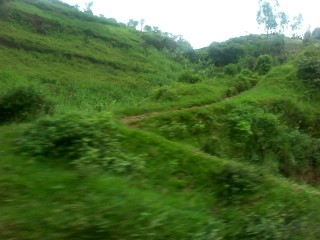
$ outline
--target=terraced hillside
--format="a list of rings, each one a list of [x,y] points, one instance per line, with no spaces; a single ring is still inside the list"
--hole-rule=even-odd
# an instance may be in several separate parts
[[[300,74],[304,67],[299,60],[318,58],[318,44],[303,45],[302,41],[284,38],[281,46],[278,38],[266,43],[263,36],[248,36],[230,40],[220,46],[213,45],[201,50],[194,50],[183,40],[166,33],[142,32],[131,29],[112,19],[95,17],[55,0],[17,0],[1,2],[0,39],[0,239],[226,239],[267,239],[314,240],[320,238],[319,181],[319,118],[317,85],[307,83]],[[235,44],[242,54],[219,66],[217,53],[230,52],[228,48],[235,49]],[[272,62],[267,72],[261,73],[259,60],[271,58]]]

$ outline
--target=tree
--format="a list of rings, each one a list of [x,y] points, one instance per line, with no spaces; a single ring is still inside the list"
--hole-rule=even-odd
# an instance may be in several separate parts
[[[93,4],[92,0],[91,2],[89,2],[85,4],[86,6],[84,10],[84,12],[89,14],[93,15],[92,8]]]
[[[290,24],[291,28],[291,29],[293,33],[293,35],[296,35],[295,32],[300,29],[303,21],[303,17],[302,14],[297,15],[299,16],[294,16],[293,19],[293,21],[291,25]]]
[[[155,34],[160,34],[161,36],[162,32],[159,28],[160,27],[154,26],[153,27],[153,32],[157,33]]]
[[[143,30],[143,28],[145,21],[144,19],[141,19],[139,23],[140,23],[141,29],[142,32]]]
[[[312,38],[317,39],[319,40],[320,38],[320,27],[318,27],[314,29],[312,33]]]
[[[152,32],[152,27],[149,25],[145,25],[144,27],[144,31],[147,32]]]
[[[294,18],[290,21],[289,17],[286,13],[282,11],[278,11],[279,5],[280,7],[278,0],[259,0],[259,7],[256,20],[259,25],[263,25],[265,30],[267,34],[267,38],[269,39],[269,34],[273,32],[284,33],[288,27],[289,23],[294,36],[296,35],[295,32],[299,29],[300,29],[303,21],[303,17],[302,14],[292,17]]]
[[[136,29],[137,25],[138,27],[139,22],[132,19],[131,18],[127,24],[128,27],[134,29]]]
[[[276,0],[273,1],[273,4],[265,0],[259,0],[259,9],[257,13],[257,17],[256,19],[258,24],[260,25],[264,25],[265,30],[267,34],[267,38],[269,38],[269,36],[270,32],[275,31],[277,28],[278,27],[277,18],[278,17],[275,11],[276,7],[280,6],[279,5],[278,1]]]
[[[213,43],[209,46],[208,51],[208,57],[212,59],[213,59],[214,63],[219,67],[227,65],[231,63],[237,63],[237,62],[241,57],[245,56],[245,50],[243,45],[237,43],[230,40],[226,42],[222,43]]]
[[[279,12],[278,16],[280,19],[280,24],[281,32],[283,33],[286,29],[289,23],[289,18],[287,14],[285,12],[281,11],[282,12]]]
[[[303,39],[303,43],[305,43],[306,44],[310,42],[312,38],[312,34],[309,26],[308,30],[304,33]]]
[[[189,42],[184,39],[180,34],[177,39],[176,37],[177,48],[177,52],[184,54],[186,53],[190,53],[193,49],[193,48]]]

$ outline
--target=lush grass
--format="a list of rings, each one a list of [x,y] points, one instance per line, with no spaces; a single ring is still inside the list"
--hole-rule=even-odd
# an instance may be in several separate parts
[[[296,77],[293,55],[302,49],[301,41],[287,40],[285,52],[291,62],[273,68],[266,76],[258,76],[248,70],[235,75],[225,75],[222,69],[211,68],[215,76],[194,84],[177,82],[182,74],[200,68],[178,54],[166,49],[160,51],[144,43],[143,34],[106,19],[84,14],[69,6],[55,1],[16,0],[7,5],[8,13],[0,17],[0,105],[3,97],[14,89],[27,86],[46,97],[54,106],[52,115],[42,123],[32,119],[29,123],[10,123],[0,126],[0,239],[210,239],[269,239],[312,240],[320,238],[319,221],[319,189],[300,182],[316,184],[320,178],[318,160],[319,117],[320,113],[317,108],[319,100],[312,89],[302,84]],[[143,113],[154,113],[130,123],[141,129],[132,129],[123,125],[118,118]],[[112,111],[111,115],[97,112]]]
[[[49,235],[51,239],[67,238],[72,239],[122,239],[200,239],[212,236],[223,239],[252,239],[272,236],[272,239],[302,239],[316,239],[320,233],[314,225],[318,220],[318,192],[308,187],[300,186],[260,173],[248,166],[241,166],[231,162],[225,165],[223,160],[206,155],[188,147],[165,140],[155,135],[121,127],[119,130],[125,137],[124,143],[132,154],[144,155],[146,163],[145,170],[141,176],[124,176],[107,173],[83,173],[71,169],[66,165],[42,159],[18,155],[10,150],[17,135],[11,126],[1,128],[2,155],[0,184],[2,194],[1,201],[4,205],[0,219],[3,228],[1,232],[2,238],[39,239]],[[239,192],[220,185],[220,181],[216,182],[217,178],[239,187],[242,181],[246,181],[249,175],[250,181],[256,181],[253,189]],[[221,188],[231,193],[227,198]],[[230,181],[230,176],[238,176]],[[238,175],[231,175],[234,170]]]
[[[319,112],[315,106],[318,100],[309,96],[310,89],[295,77],[295,69],[290,65],[275,67],[270,73],[260,80],[256,86],[233,97],[204,106],[176,111],[170,111],[132,121],[131,124],[164,136],[169,139],[187,143],[214,155],[238,159],[238,161],[249,161],[266,167],[275,174],[281,173],[289,177],[311,183],[317,184],[319,177],[317,160],[310,160],[317,156],[319,150],[316,150],[310,155],[306,153],[313,146],[317,149],[319,133],[317,129]],[[258,152],[250,153],[256,147]],[[310,141],[307,145],[306,141]],[[314,161],[311,165],[310,161]]]

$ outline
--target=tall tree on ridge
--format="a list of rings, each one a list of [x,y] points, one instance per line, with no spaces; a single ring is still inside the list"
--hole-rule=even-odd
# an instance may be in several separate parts
[[[277,0],[274,0],[271,2],[264,0],[259,0],[259,9],[257,13],[257,17],[256,19],[258,24],[260,25],[264,25],[264,28],[267,34],[267,38],[269,39],[269,35],[271,32],[276,30],[278,26],[277,19],[278,16],[277,15],[274,9],[279,6],[279,4]]]
[[[296,31],[301,28],[302,22],[303,22],[303,18],[301,14],[297,15],[299,16],[294,16],[292,20],[290,22],[289,16],[283,11],[279,11],[278,9],[280,5],[279,4],[278,0],[259,0],[259,8],[257,14],[256,20],[259,25],[263,25],[265,30],[267,34],[267,38],[269,39],[269,34],[272,33],[278,32],[279,33],[284,33],[285,31],[288,27],[289,23],[291,23],[290,25],[293,36],[296,36],[295,31]]]
[[[93,3],[93,2],[92,0],[91,2],[89,2],[85,4],[86,6],[84,10],[84,12],[89,14],[93,15],[92,9]]]
[[[144,23],[145,23],[145,19],[141,19],[139,23],[140,23],[141,31],[143,31]]]

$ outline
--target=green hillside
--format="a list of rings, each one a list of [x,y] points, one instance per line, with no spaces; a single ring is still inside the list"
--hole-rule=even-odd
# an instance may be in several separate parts
[[[222,43],[213,43],[205,49],[193,50],[186,40],[160,31],[138,31],[114,20],[81,12],[75,8],[56,0],[16,0],[12,1],[0,1],[0,233],[0,239],[172,239],[218,240],[261,239],[315,240],[320,238],[319,182],[320,178],[319,81],[320,67],[319,63],[320,49],[316,38],[304,41],[277,34],[267,39],[264,35],[252,35],[235,38]]]
[[[45,92],[49,97],[53,97],[57,103],[57,109],[66,110],[74,109],[89,110],[96,107],[106,110],[112,109],[116,106],[130,106],[138,104],[150,95],[152,87],[164,84],[171,84],[183,69],[183,65],[174,61],[174,57],[168,57],[151,47],[145,46],[146,44],[138,33],[123,26],[103,19],[84,14],[71,7],[52,1],[14,1],[4,10],[9,12],[2,17],[1,26],[1,63],[3,75],[13,78],[15,83],[21,81],[27,84],[31,83]],[[14,79],[19,76],[23,79]],[[0,88],[5,89],[6,86]]]

